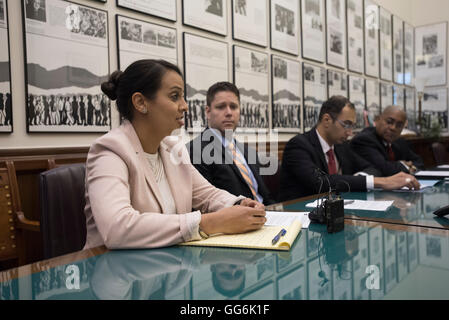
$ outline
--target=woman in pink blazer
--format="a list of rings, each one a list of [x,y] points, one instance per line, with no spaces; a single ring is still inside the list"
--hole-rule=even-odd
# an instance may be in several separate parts
[[[261,228],[266,221],[264,206],[256,201],[232,195],[226,191],[213,187],[192,165],[183,141],[169,134],[184,125],[184,114],[187,110],[187,105],[184,99],[184,84],[180,70],[174,65],[162,60],[141,60],[133,63],[123,72],[117,71],[112,74],[108,82],[102,83],[102,90],[112,100],[117,100],[117,107],[124,120],[122,125],[96,140],[90,148],[86,165],[86,206],[87,236],[85,249],[103,245],[111,249],[130,248],[151,248],[168,246],[187,241],[197,240],[214,233],[241,233]]]

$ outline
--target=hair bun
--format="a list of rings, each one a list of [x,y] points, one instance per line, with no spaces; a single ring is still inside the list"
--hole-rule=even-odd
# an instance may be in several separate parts
[[[123,72],[119,70],[117,70],[111,74],[108,81],[101,84],[101,90],[112,100],[116,100],[117,98],[117,91],[119,84],[121,76]]]

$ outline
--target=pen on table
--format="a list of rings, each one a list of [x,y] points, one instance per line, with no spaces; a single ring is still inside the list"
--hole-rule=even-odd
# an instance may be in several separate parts
[[[281,229],[279,233],[272,239],[272,245],[274,245],[279,241],[280,237],[284,236],[286,234],[286,230],[285,229]]]
[[[344,205],[350,204],[354,203],[354,200],[344,200]]]

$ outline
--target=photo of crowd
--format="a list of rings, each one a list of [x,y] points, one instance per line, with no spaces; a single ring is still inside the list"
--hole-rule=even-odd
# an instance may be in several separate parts
[[[103,94],[92,95],[88,94],[42,95],[37,95],[29,94],[27,104],[27,120],[29,126],[37,126],[41,125],[50,126],[110,126],[110,103],[108,98]]]

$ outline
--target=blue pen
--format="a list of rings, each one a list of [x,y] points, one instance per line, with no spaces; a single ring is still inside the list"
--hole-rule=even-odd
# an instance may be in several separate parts
[[[279,241],[280,237],[284,236],[286,234],[286,230],[284,229],[283,229],[273,238],[272,243],[272,245],[274,245]]]

